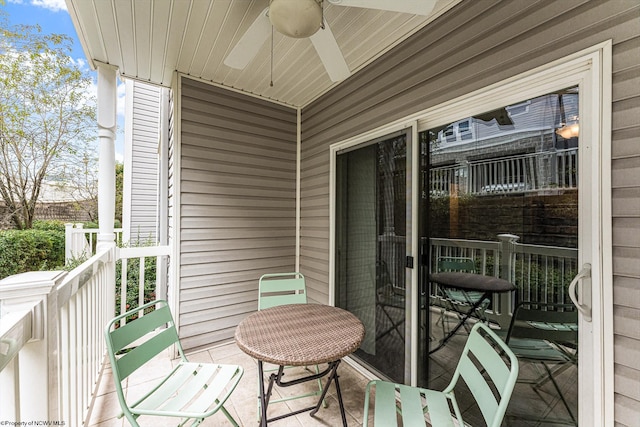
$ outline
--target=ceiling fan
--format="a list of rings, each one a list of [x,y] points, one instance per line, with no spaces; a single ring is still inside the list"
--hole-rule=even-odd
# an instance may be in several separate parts
[[[331,80],[335,82],[345,79],[351,73],[333,34],[323,14],[323,0],[270,0],[270,4],[258,16],[224,60],[224,64],[234,69],[244,69],[257,54],[264,43],[272,33],[272,27],[280,33],[286,36],[296,38],[309,38],[317,52]],[[338,6],[356,7],[421,15],[429,15],[437,0],[326,0],[332,4]]]

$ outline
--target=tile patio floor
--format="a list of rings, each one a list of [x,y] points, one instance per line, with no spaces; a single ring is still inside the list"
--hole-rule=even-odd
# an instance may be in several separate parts
[[[193,353],[187,354],[188,361],[213,362],[227,364],[238,364],[244,367],[245,372],[240,382],[225,405],[227,409],[240,425],[245,426],[257,427],[257,362],[242,352],[235,343],[221,346]],[[340,383],[348,425],[353,426],[362,426],[365,386],[369,380],[344,361],[339,367]],[[100,384],[98,393],[88,426],[112,427],[122,427],[130,425],[126,420],[116,418],[120,411],[110,367],[106,367]],[[288,427],[341,426],[340,412],[333,384],[328,392],[327,408],[323,408],[312,418],[308,412],[274,422],[273,426]],[[152,360],[142,373],[136,372],[127,379],[126,397],[134,397],[147,387],[144,383],[155,380],[171,368],[172,361],[167,350],[164,357]],[[269,417],[313,405],[316,396],[269,405]],[[143,417],[137,418],[141,426],[161,427],[177,425],[175,418]],[[231,425],[222,413],[218,412],[203,422],[200,426],[207,427]],[[272,400],[283,396],[282,392],[298,394],[292,389],[303,390],[310,390],[316,382],[311,382],[285,389],[274,388]],[[295,371],[287,371],[286,375],[296,375]]]
[[[244,376],[225,406],[240,425],[249,427],[257,427],[257,362],[242,352],[234,343],[187,354],[189,361],[213,362],[225,364],[239,364],[245,369]],[[549,419],[568,419],[566,411],[557,398],[557,394],[547,384],[540,394],[534,393],[530,385],[517,383],[503,425],[508,427],[561,426],[567,423],[550,422]],[[352,427],[362,426],[365,389],[368,379],[344,361],[339,367],[340,383],[348,425]],[[101,381],[98,394],[88,426],[115,427],[129,426],[126,420],[116,418],[120,411],[110,369],[107,365]],[[442,349],[431,355],[431,388],[442,389],[448,384],[467,336],[461,331]],[[328,393],[328,408],[323,408],[312,418],[308,412],[274,422],[273,427],[289,427],[340,426],[342,422],[333,384]],[[135,397],[149,386],[145,383],[156,379],[169,370],[173,363],[167,351],[164,355],[153,360],[143,372],[135,373],[127,379],[126,393],[128,397]],[[560,374],[558,379],[573,408],[577,408],[577,376],[575,366]],[[316,397],[309,397],[268,406],[270,417],[313,405]],[[299,394],[314,390],[315,381],[284,389],[274,388],[273,399],[283,397],[282,393]],[[173,418],[140,417],[138,420],[141,426],[165,427],[178,425]],[[472,406],[462,409],[465,420],[473,425],[483,425],[478,409]],[[225,426],[231,425],[222,413],[218,413],[201,423],[202,427]],[[530,365],[520,364],[521,375],[528,377],[535,376]],[[522,419],[532,415],[541,416],[547,420],[540,422],[529,422]],[[465,402],[464,390],[459,390],[458,402]],[[295,370],[287,373],[291,379],[296,374]],[[371,404],[370,414],[374,410]]]

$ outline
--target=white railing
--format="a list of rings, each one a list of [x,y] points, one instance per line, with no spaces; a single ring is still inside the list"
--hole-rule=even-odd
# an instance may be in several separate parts
[[[452,194],[472,194],[477,195],[513,193],[554,189],[577,189],[578,178],[577,173],[578,148],[571,149],[555,150],[544,152],[484,160],[463,162],[453,165],[434,167],[429,170],[429,189],[432,196],[448,196]]]
[[[511,234],[502,234],[497,236],[497,241],[485,241],[458,239],[430,238],[430,270],[434,272],[438,257],[462,257],[474,260],[477,273],[502,278],[511,282],[516,288],[516,295],[494,295],[489,311],[489,318],[500,323],[507,322],[515,303],[522,301],[532,301],[562,303],[570,303],[567,292],[569,284],[577,272],[578,249],[572,248],[517,243],[519,237]],[[431,295],[437,304],[438,290],[434,285]]]
[[[47,422],[53,425],[81,426],[87,419],[103,364],[105,351],[103,328],[114,312],[114,252],[110,249],[101,251],[67,274],[63,272],[30,272],[9,277],[0,281],[0,382],[2,393],[0,412],[2,421],[19,422]]]
[[[86,259],[96,254],[97,236],[100,229],[94,228],[86,229],[82,223],[65,223],[65,262],[72,260]],[[114,230],[116,237],[116,243],[122,243],[123,230],[120,228]]]
[[[125,273],[127,260],[139,259],[138,303],[144,303],[145,264],[155,257],[157,280],[166,279],[169,246],[151,247],[119,248],[99,252],[70,272],[30,272],[9,277],[0,281],[0,404],[0,421],[19,422],[46,422],[50,425],[80,426],[88,421],[105,356],[103,328],[115,313],[115,259],[122,259]],[[127,276],[124,272],[122,287],[121,313],[126,310]],[[153,289],[153,298],[167,296],[157,289]]]
[[[573,248],[553,247],[540,245],[522,244],[513,241],[511,246],[510,261],[508,265],[509,269],[507,279],[513,282],[518,290],[517,295],[518,301],[534,301],[566,304],[571,303],[568,293],[568,287],[578,271],[578,250]]]
[[[128,271],[130,266],[129,260],[137,260],[138,267],[136,292],[138,307],[154,299],[166,299],[167,295],[167,275],[168,257],[170,253],[169,246],[145,246],[141,247],[116,248],[116,258],[121,261],[120,287],[119,291],[120,295],[120,310],[119,315],[134,307],[127,308],[127,298],[129,287]],[[146,296],[146,268],[147,262],[152,262],[151,258],[155,264],[155,277],[151,279],[155,281],[152,296]],[[126,320],[124,317],[121,321],[121,325],[125,324]]]

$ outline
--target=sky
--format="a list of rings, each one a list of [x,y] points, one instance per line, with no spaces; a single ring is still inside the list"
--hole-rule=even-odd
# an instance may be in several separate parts
[[[44,33],[67,34],[73,42],[71,55],[74,61],[86,70],[93,78],[93,85],[91,89],[94,96],[97,92],[97,73],[90,70],[80,42],[66,7],[65,0],[5,0],[4,7],[0,1],[0,6],[7,14],[10,25],[26,24],[30,25],[39,24]],[[124,101],[125,87],[123,83],[119,81],[118,88],[118,128],[116,139],[116,160],[122,162],[124,150]]]

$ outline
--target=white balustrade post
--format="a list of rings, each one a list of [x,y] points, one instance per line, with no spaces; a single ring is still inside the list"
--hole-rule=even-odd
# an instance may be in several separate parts
[[[57,287],[67,272],[53,271],[46,272],[29,272],[8,277],[0,281],[0,298],[2,302],[2,311],[6,313],[19,311],[28,308],[32,310],[32,328],[30,332],[31,339],[22,349],[17,357],[19,382],[18,384],[19,394],[12,397],[20,403],[19,413],[23,421],[35,421],[42,420],[61,421],[58,404],[58,387],[59,381],[58,354]]]
[[[85,235],[83,231],[85,225],[81,223],[75,223],[75,231],[74,233],[72,255],[74,258],[79,259],[83,257],[88,258],[92,255],[90,249],[91,248],[87,249],[87,243]]]
[[[115,67],[101,63],[98,67],[98,108],[97,112],[99,143],[98,207],[99,213],[99,233],[97,239],[96,252],[105,249],[111,249],[111,253],[115,254],[115,240],[114,227],[116,198],[115,193],[115,141],[117,97],[117,76]],[[108,276],[106,282],[111,287],[107,291],[107,298],[106,307],[109,313],[115,313],[115,260],[113,255],[110,260],[112,266],[106,270]]]
[[[98,67],[98,107],[97,112],[99,144],[99,171],[98,184],[99,232],[97,242],[97,250],[114,247],[115,191],[115,152],[117,89],[117,77],[115,68],[102,63]]]
[[[72,257],[73,231],[74,223],[65,223],[65,263],[69,261]]]
[[[497,237],[500,242],[500,247],[499,251],[500,261],[499,266],[497,265],[493,268],[499,268],[499,277],[513,283],[515,279],[514,274],[514,263],[515,259],[514,254],[514,246],[520,237],[512,234],[499,234]],[[499,294],[499,306],[500,310],[499,317],[501,326],[506,326],[510,320],[510,316],[514,306],[515,295],[509,294]],[[505,319],[505,323],[503,324],[501,319]]]

